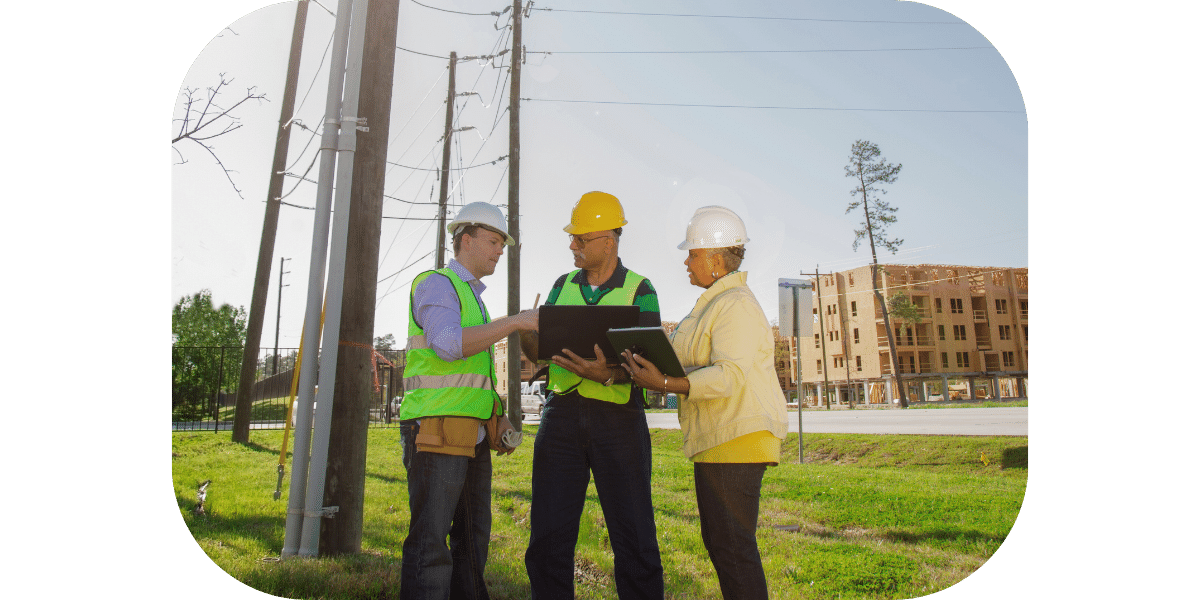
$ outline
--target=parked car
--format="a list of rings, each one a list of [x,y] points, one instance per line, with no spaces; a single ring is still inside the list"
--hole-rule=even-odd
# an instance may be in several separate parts
[[[521,388],[521,405],[523,413],[533,413],[540,414],[545,403],[545,382],[541,381],[536,381],[531,385],[526,383],[522,383]]]

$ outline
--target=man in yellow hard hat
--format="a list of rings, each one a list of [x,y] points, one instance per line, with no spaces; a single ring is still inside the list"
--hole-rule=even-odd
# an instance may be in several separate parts
[[[644,390],[631,384],[629,374],[622,367],[609,367],[598,345],[595,360],[585,359],[568,350],[552,358],[547,397],[535,442],[532,471],[531,536],[525,559],[534,599],[574,597],[574,553],[589,477],[594,478],[614,554],[614,577],[619,598],[663,598],[663,572],[656,535],[651,494],[651,445],[644,410]],[[649,280],[625,267],[618,256],[619,239],[627,222],[618,198],[603,192],[588,192],[575,204],[566,232],[577,269],[558,278],[546,299],[546,305],[634,305],[640,308],[639,326],[656,327],[661,325],[657,295]],[[521,331],[521,347],[528,357],[538,357],[537,331]]]

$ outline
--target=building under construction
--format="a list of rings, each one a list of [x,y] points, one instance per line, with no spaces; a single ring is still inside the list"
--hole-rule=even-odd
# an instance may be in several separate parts
[[[901,376],[909,402],[963,399],[1027,397],[1028,359],[1028,269],[935,265],[879,265],[879,286],[885,301],[903,292],[912,304],[911,320],[889,314]],[[871,265],[813,277],[814,336],[799,341],[803,385],[801,395],[809,405],[861,403],[890,404],[899,401],[884,316],[872,288]],[[795,393],[795,380],[784,386]],[[795,360],[794,343],[790,359]]]

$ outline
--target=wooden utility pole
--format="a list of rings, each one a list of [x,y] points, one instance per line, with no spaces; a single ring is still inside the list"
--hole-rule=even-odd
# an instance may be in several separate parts
[[[829,383],[828,375],[830,368],[826,348],[828,341],[823,317],[825,308],[824,310],[821,294],[819,264],[815,271],[816,289],[818,304],[819,328],[820,326],[819,338],[821,342],[822,359],[823,363],[822,373],[823,377],[823,393],[827,410],[831,410],[829,395]]]
[[[439,269],[445,267],[446,227],[450,156],[455,100],[455,77],[457,59],[456,52],[451,52],[449,62],[449,76],[448,93],[446,102],[445,125],[439,203],[439,211],[437,245],[435,268]]]
[[[257,264],[237,395],[232,440],[241,443],[248,443],[252,401],[251,392],[254,384],[273,254],[283,182],[283,173],[286,167],[291,127],[308,2],[302,1],[297,3],[281,110],[277,140],[270,175],[265,214]]]
[[[519,195],[520,131],[519,123],[520,101],[520,76],[524,53],[521,35],[522,11],[522,0],[513,0],[513,49],[511,61],[510,104],[508,199],[508,232],[515,242],[508,255],[508,314],[514,315],[520,312],[520,258],[521,240],[519,218]],[[522,418],[520,387],[521,348],[519,335],[515,333],[509,336],[507,346],[508,384],[508,414],[515,428],[520,431]]]
[[[399,0],[369,0],[357,116],[360,120],[350,196],[349,229],[351,233],[347,245],[340,333],[331,421],[323,506],[338,506],[332,517],[323,519],[318,549],[321,556],[357,553],[361,550],[369,408],[374,394],[374,354],[373,345],[382,209],[394,74]]]

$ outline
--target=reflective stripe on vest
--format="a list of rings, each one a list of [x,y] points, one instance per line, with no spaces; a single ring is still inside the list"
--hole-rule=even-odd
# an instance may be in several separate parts
[[[414,280],[410,294],[410,314],[404,378],[405,393],[398,416],[401,420],[432,416],[464,416],[486,419],[491,416],[496,400],[494,362],[491,349],[456,361],[443,361],[429,345],[424,331],[416,322],[412,298],[417,286],[434,272],[447,277],[454,286],[460,305],[460,323],[463,328],[485,324],[491,321],[470,287],[450,267],[422,273]]]
[[[628,383],[616,384],[605,386],[601,383],[582,378],[567,370],[552,364],[549,367],[549,389],[558,394],[574,391],[582,396],[598,400],[623,404],[630,400],[632,385]],[[628,269],[623,286],[607,292],[596,304],[601,305],[633,305],[638,287],[645,278]],[[579,285],[573,281],[580,271],[578,270],[569,274],[555,305],[583,305],[587,304],[583,297]]]

